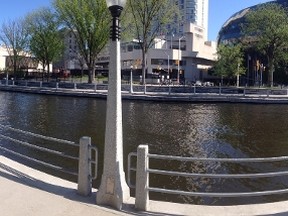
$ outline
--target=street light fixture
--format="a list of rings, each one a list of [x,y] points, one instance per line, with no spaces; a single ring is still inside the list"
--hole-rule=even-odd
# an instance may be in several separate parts
[[[178,67],[177,80],[178,85],[180,82],[180,54],[181,44],[181,40],[186,36],[183,36],[179,38],[178,41]],[[182,60],[182,57],[181,58]]]
[[[122,209],[122,204],[130,198],[130,190],[125,180],[125,175],[123,167],[123,138],[122,115],[121,81],[120,43],[120,33],[119,18],[126,2],[126,0],[106,0],[107,4],[112,16],[112,20],[110,48],[109,78],[107,101],[106,123],[105,138],[104,163],[103,171],[100,188],[97,193],[96,200],[97,204],[105,205],[109,205],[118,209]]]
[[[133,65],[131,65],[130,68],[130,92],[132,95],[133,91]]]

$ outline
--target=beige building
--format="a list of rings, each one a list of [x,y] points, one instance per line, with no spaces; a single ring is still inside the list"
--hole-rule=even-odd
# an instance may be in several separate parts
[[[179,37],[164,37],[155,39],[154,46],[147,52],[147,73],[146,77],[148,81],[152,78],[165,76],[163,77],[177,80],[178,76],[181,81],[189,82],[198,80],[205,81],[213,78],[207,74],[208,69],[212,67],[216,59],[216,43],[214,42],[205,40],[206,29],[191,23],[185,25],[185,31],[183,36]],[[131,41],[122,43],[121,50],[122,74],[129,76],[132,68],[133,72],[133,77],[141,76],[142,66],[141,67],[142,57],[140,46],[137,41]],[[108,71],[109,54],[106,49],[98,58],[98,64]]]
[[[31,55],[28,54],[23,52],[23,53],[20,57],[17,64],[17,70],[30,73],[37,72],[37,73],[42,72],[43,72],[43,67],[39,62],[32,58],[31,59]],[[5,46],[0,46],[0,70],[2,73],[6,73],[8,71],[13,71],[13,60],[12,56],[10,56]],[[52,70],[52,63],[50,66],[50,70]],[[45,70],[46,72],[48,68],[46,66]]]
[[[182,37],[176,36],[174,37],[168,36],[155,39],[155,42],[152,48],[147,52],[147,72],[146,78],[149,83],[149,79],[163,77],[179,81],[177,80],[188,82],[200,80],[205,81],[211,79],[207,72],[207,71],[213,64],[216,59],[216,43],[211,41],[206,41],[206,31],[203,27],[190,23],[186,23],[184,26],[184,33]],[[121,43],[121,51],[122,73],[124,78],[130,76],[131,68],[133,71],[133,77],[138,80],[142,74],[142,56],[140,46],[138,40],[133,40],[133,41]],[[73,72],[81,71],[81,69],[87,69],[86,65],[81,63],[81,57],[79,53],[76,41],[73,34],[67,30],[65,38],[65,46],[66,48],[61,62],[55,64],[55,67]],[[107,46],[98,57],[97,62],[96,73],[107,74],[109,65],[109,50]]]

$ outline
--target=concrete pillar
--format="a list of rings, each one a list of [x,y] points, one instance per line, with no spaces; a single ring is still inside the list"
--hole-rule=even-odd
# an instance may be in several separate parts
[[[136,184],[136,188],[135,205],[136,209],[144,211],[148,211],[149,209],[149,189],[148,191],[149,185],[149,175],[148,171],[149,165],[148,150],[148,146],[146,145],[140,145],[137,150],[137,163]]]
[[[92,189],[91,173],[90,164],[90,152],[89,148],[91,145],[91,138],[89,137],[82,137],[80,140],[79,152],[79,156],[78,175],[78,186],[77,190],[78,194],[85,196],[87,196],[91,193]]]
[[[223,94],[222,93],[222,87],[220,83],[219,88],[219,95]]]
[[[121,84],[121,73],[120,50],[120,40],[110,40],[110,54],[109,77],[108,88],[107,103],[106,122],[105,139],[104,162],[103,173],[101,181],[101,184],[96,196],[96,203],[102,205],[108,205],[118,209],[122,209],[122,203],[130,198],[130,190],[126,182],[123,164],[123,138],[122,115],[122,107]]]

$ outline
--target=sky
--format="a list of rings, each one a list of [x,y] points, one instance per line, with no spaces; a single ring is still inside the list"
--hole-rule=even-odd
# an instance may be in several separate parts
[[[268,0],[209,0],[209,8],[208,39],[211,40],[216,40],[219,31],[221,27],[229,17],[240,10],[253,5],[260,3],[268,2]],[[13,20],[18,18],[23,17],[28,13],[40,8],[40,7],[47,6],[51,5],[51,0],[8,0],[4,2],[6,3],[1,4],[0,25],[3,21],[8,20]]]
[[[208,39],[214,41],[216,41],[218,33],[224,23],[235,13],[245,8],[256,5],[256,4],[268,2],[268,0],[209,0],[209,16],[208,21],[209,19],[208,28]]]

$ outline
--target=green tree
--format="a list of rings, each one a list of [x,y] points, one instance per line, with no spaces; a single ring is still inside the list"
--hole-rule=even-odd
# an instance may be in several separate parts
[[[23,19],[18,19],[16,20],[3,22],[2,27],[0,33],[0,39],[4,44],[7,51],[9,55],[9,60],[10,60],[9,64],[11,64],[13,68],[13,72],[14,76],[16,76],[22,62],[28,54],[27,50],[28,46],[28,33]]]
[[[106,4],[106,0],[54,0],[54,5],[57,12],[61,20],[63,20],[65,26],[67,26],[74,35],[76,39],[79,51],[85,62],[88,67],[89,71],[88,82],[91,83],[93,82],[95,77],[96,63],[97,57],[101,51],[107,43],[109,38],[109,33],[111,16]]]
[[[215,64],[214,67],[214,71],[215,75],[220,76],[221,78],[225,77],[227,78],[231,78],[239,76],[245,73],[245,69],[243,65],[243,59],[244,55],[242,51],[242,47],[239,43],[238,45],[228,44],[226,45],[222,44],[218,46],[217,51],[218,59]]]
[[[48,80],[50,76],[50,64],[59,58],[63,52],[64,47],[63,38],[61,35],[59,30],[60,22],[50,8],[42,8],[38,10],[27,15],[26,20],[27,27],[29,31],[30,37],[30,50],[34,57],[42,64],[44,73],[46,66],[47,68],[48,76]]]
[[[273,79],[275,68],[279,62],[288,60],[286,53],[288,46],[288,18],[287,11],[283,7],[278,4],[272,3],[262,5],[251,11],[245,16],[246,22],[245,26],[244,24],[242,30],[244,42],[250,46],[255,49],[266,58],[269,75],[269,84],[273,87]]]
[[[142,51],[142,76],[143,84],[145,84],[146,65],[147,53],[154,43],[155,38],[161,34],[165,33],[167,28],[167,24],[171,22],[175,18],[178,11],[176,6],[173,1],[169,0],[144,0],[140,1],[136,0],[128,0],[127,7],[127,13],[131,13],[132,18],[129,23],[131,30],[138,41]]]

